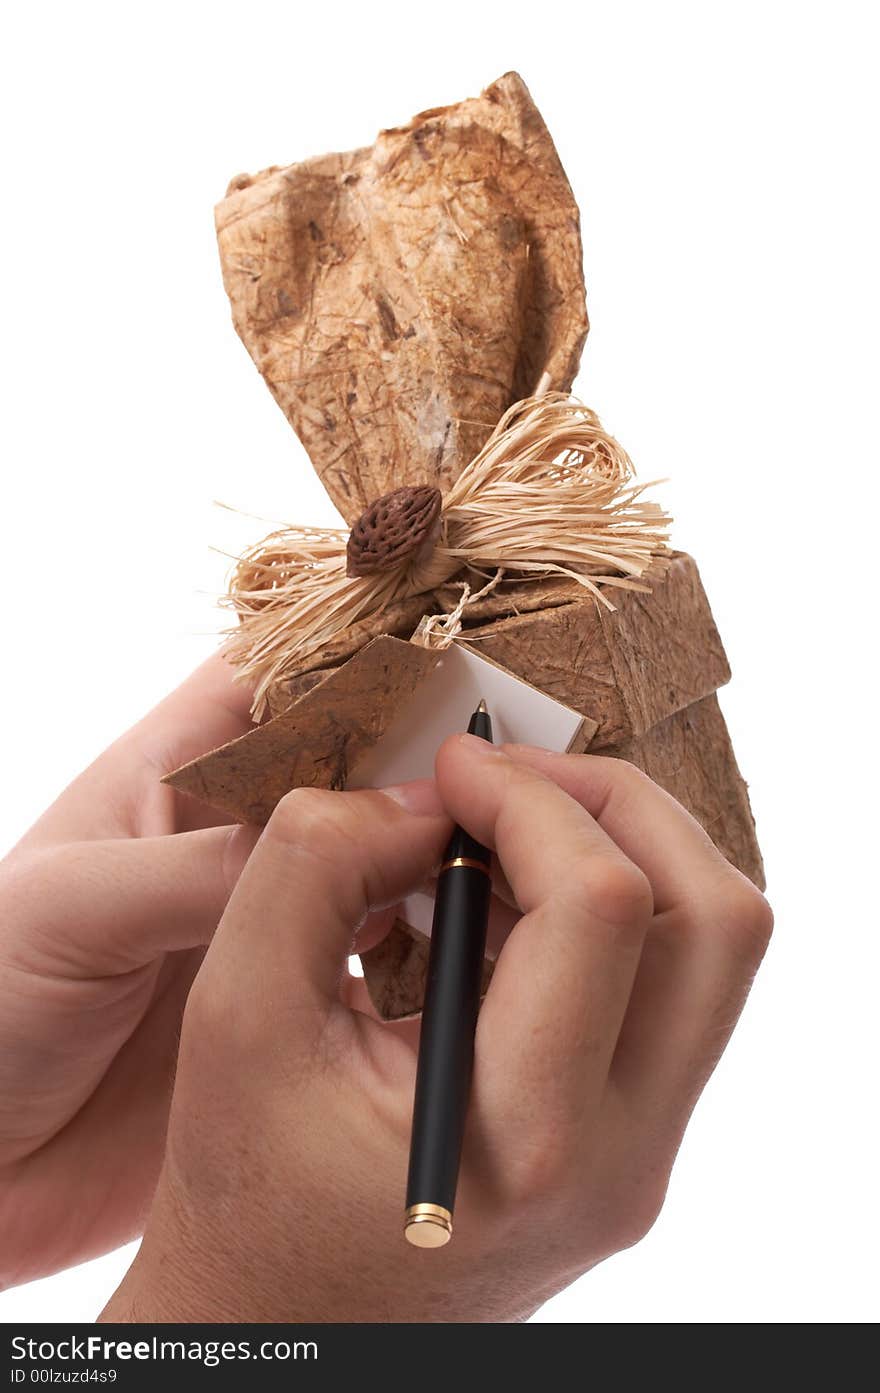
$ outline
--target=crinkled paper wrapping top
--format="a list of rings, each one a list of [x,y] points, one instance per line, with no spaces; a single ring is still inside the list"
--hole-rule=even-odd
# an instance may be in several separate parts
[[[407,126],[382,132],[373,147],[237,178],[216,211],[221,262],[236,329],[303,444],[334,503],[350,524],[375,498],[406,483],[446,487],[477,452],[508,405],[533,393],[542,378],[553,389],[568,390],[576,374],[587,328],[578,209],[548,132],[521,78],[510,72],[475,99],[417,115]]]

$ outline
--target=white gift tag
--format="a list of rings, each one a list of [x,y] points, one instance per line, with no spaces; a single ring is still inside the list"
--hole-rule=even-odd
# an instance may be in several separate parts
[[[450,734],[464,732],[481,698],[485,700],[492,722],[495,743],[517,742],[562,752],[571,748],[581,731],[585,718],[499,666],[454,642],[442,655],[435,669],[427,676],[382,737],[358,763],[346,784],[348,788],[377,788],[433,776],[436,751]],[[434,898],[419,892],[405,900],[401,913],[407,923],[424,933],[430,933]]]

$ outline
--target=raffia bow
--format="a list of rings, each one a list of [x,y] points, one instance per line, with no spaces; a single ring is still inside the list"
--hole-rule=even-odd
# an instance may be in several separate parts
[[[617,441],[603,430],[596,414],[569,395],[553,393],[517,402],[504,414],[489,439],[443,496],[437,541],[429,555],[365,577],[346,575],[347,530],[288,527],[275,531],[241,556],[231,578],[227,600],[240,621],[228,638],[225,653],[255,687],[254,716],[261,717],[270,687],[300,670],[304,661],[355,622],[377,615],[398,599],[432,591],[466,569],[488,576],[488,583],[473,594],[471,581],[462,580],[462,599],[450,615],[433,615],[420,630],[421,641],[446,643],[457,635],[466,605],[495,586],[509,572],[531,579],[559,574],[581,583],[602,605],[614,609],[604,587],[650,590],[643,578],[651,564],[666,555],[669,517],[658,504],[641,498],[648,485],[635,485],[633,463]]]

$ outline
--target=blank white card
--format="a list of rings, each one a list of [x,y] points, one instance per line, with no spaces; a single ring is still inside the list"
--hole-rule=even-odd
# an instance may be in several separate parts
[[[518,742],[560,752],[570,749],[584,725],[584,717],[472,651],[454,643],[444,651],[433,671],[423,680],[382,737],[358,763],[347,782],[347,788],[377,788],[433,776],[436,751],[450,734],[464,732],[481,698],[485,700],[491,718],[495,743]],[[433,897],[418,893],[408,898],[400,912],[407,923],[424,933],[429,933],[433,912]]]

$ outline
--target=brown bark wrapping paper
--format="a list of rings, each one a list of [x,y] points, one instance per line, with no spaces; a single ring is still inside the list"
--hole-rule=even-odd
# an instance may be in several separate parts
[[[730,678],[729,666],[693,559],[679,552],[649,597],[632,591],[615,595],[616,611],[608,613],[590,598],[573,597],[564,586],[551,593],[561,603],[520,616],[492,618],[463,630],[462,638],[479,654],[498,663],[588,717],[589,751],[624,758],[643,769],[694,815],[726,857],[763,889],[763,868],[748,799],[715,693]],[[286,791],[300,785],[342,787],[359,754],[383,732],[438,656],[411,643],[385,636],[372,641],[339,666],[302,674],[312,684],[302,697],[287,689],[283,698],[286,709],[265,725],[167,776],[172,787],[211,803],[241,821],[263,823]],[[423,996],[427,941],[399,920],[391,939],[363,956],[365,977],[377,1010],[388,1019],[417,1014]]]
[[[521,78],[511,72],[477,98],[417,115],[408,125],[383,132],[372,148],[328,156],[236,179],[215,212],[222,268],[236,329],[297,434],[335,504],[350,524],[378,496],[405,484],[447,487],[479,449],[508,405],[532,393],[545,373],[551,387],[568,391],[577,370],[587,329],[578,209],[548,132]]]
[[[764,869],[745,783],[742,779],[717,697],[713,694],[673,714],[640,737],[631,738],[603,752],[627,760],[639,767],[683,805],[699,821],[722,853],[762,890],[765,885]]]
[[[343,667],[330,674],[318,689],[306,693],[283,713],[240,738],[176,770],[164,780],[179,791],[203,800],[241,822],[264,825],[284,794],[298,787],[344,788],[349,773],[359,756],[380,738],[403,703],[437,661],[439,654],[392,637],[380,637],[369,643]]]
[[[405,485],[448,489],[513,402],[545,389],[570,390],[587,330],[578,210],[549,134],[520,77],[508,73],[476,99],[421,113],[406,125],[382,133],[372,147],[237,178],[215,211],[221,263],[236,329],[349,525],[381,495]],[[609,612],[567,578],[507,580],[464,612],[461,641],[584,715],[590,750],[636,763],[691,811],[728,858],[763,888],[763,870],[747,796],[715,693],[731,676],[694,560],[680,553],[651,579],[651,594],[616,589]],[[414,595],[347,629],[308,657],[267,693],[271,718],[248,734],[173,773],[166,782],[242,821],[264,823],[287,790],[304,785],[341,788],[360,755],[383,733],[436,658],[408,639],[424,616],[453,611],[462,591],[446,583],[430,594]],[[398,920],[387,939],[363,957],[366,981],[379,1014],[394,1019],[421,1009],[428,941]],[[476,591],[486,579],[464,571]]]
[[[693,559],[679,552],[673,559],[665,576],[654,581],[650,595],[625,590],[614,595],[615,611],[607,611],[588,598],[523,615],[467,627],[460,636],[485,654],[565,704],[592,716],[600,726],[589,747],[594,752],[641,734],[672,713],[709,694],[729,680],[730,669]]]

